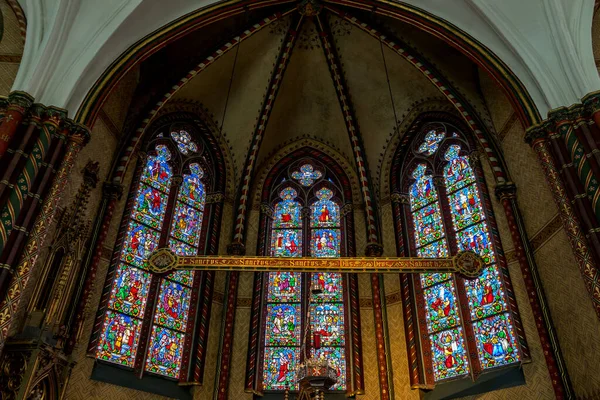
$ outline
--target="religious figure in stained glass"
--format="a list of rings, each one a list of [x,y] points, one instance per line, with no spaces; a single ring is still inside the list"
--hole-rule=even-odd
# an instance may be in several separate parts
[[[109,302],[109,307],[117,311],[122,312],[142,319],[145,308],[148,289],[150,282],[150,273],[134,268],[130,268],[124,265],[120,265],[117,270],[117,276],[111,292],[111,296]]]
[[[291,188],[286,188],[280,194],[281,202],[277,203],[274,214],[274,228],[300,228],[302,224],[300,213],[300,204],[295,200],[297,196],[297,192]]]
[[[339,257],[340,253],[339,230],[333,229],[315,229],[312,231],[311,248],[313,257]]]
[[[310,313],[312,330],[313,334],[318,335],[322,346],[339,346],[344,344],[345,332],[343,313],[343,306],[339,304],[324,303],[326,304],[318,304],[311,306]]]
[[[132,221],[129,226],[126,238],[127,239],[122,253],[122,260],[137,267],[144,268],[144,260],[155,250],[159,240],[160,232],[151,229],[145,226]]]
[[[139,338],[140,321],[129,316],[111,311],[106,314],[102,329],[102,337],[98,344],[97,353],[97,358],[131,367],[132,367],[135,359],[135,352]]]
[[[272,302],[300,302],[301,298],[301,289],[300,285],[301,281],[301,274],[294,272],[279,272],[269,274],[269,288],[267,301]]]
[[[322,172],[315,170],[311,164],[305,164],[301,166],[299,171],[296,171],[291,174],[292,178],[298,180],[302,185],[307,187],[312,186],[315,181],[319,179],[323,176]]]
[[[288,257],[301,257],[302,241],[301,231],[297,230],[273,230],[272,251],[273,256]]]
[[[300,305],[280,304],[282,305],[267,305],[267,326],[266,343],[273,345],[298,345],[300,338]]]
[[[146,367],[146,371],[163,375],[170,377],[178,377],[182,359],[183,334],[158,326],[154,326],[152,330],[152,337],[158,338],[158,340],[153,340],[151,345],[148,349],[148,353]]]
[[[333,302],[337,301],[342,302],[342,275],[338,273],[323,272],[321,273],[315,273],[311,276],[313,281],[321,290],[321,294],[313,296],[313,301],[320,302],[328,301]]]
[[[297,388],[295,368],[299,360],[299,347],[265,347],[265,367],[263,373],[263,379],[264,389],[268,391],[273,390],[284,390],[288,388],[293,390]]]
[[[133,210],[133,218],[140,222],[149,226],[155,229],[161,229],[163,217],[166,209],[167,197],[165,194],[154,188],[141,184],[140,189],[138,193],[137,200],[138,207]]]
[[[442,168],[445,188],[437,189],[425,163],[419,164],[412,170],[411,176],[414,180],[409,189],[410,209],[414,230],[413,237],[417,253],[420,257],[440,257],[450,255],[445,231],[451,225],[455,232],[456,244],[459,250],[471,250],[482,256],[488,266],[479,278],[464,281],[464,293],[468,301],[468,313],[462,313],[458,305],[458,294],[453,275],[445,273],[421,274],[419,281],[425,306],[425,322],[431,348],[431,361],[435,382],[467,375],[472,367],[478,370],[504,365],[520,360],[502,281],[496,265],[496,257],[474,172],[467,157],[461,154],[461,146],[452,143],[444,151],[445,164]],[[445,133],[428,131],[418,149],[419,154],[433,157],[443,145],[447,137]],[[475,335],[479,364],[471,366],[467,354],[475,352],[465,340],[465,329]],[[443,215],[439,198],[446,199],[449,206],[449,215]],[[459,137],[453,133],[452,138]]]
[[[166,146],[162,145],[158,145],[155,150],[158,155],[149,157],[142,175],[142,181],[148,183],[164,192],[168,192],[172,173],[172,169],[168,162],[172,157]]]
[[[346,374],[346,361],[344,349],[339,347],[325,347],[316,350],[312,349],[312,354],[318,359],[324,360],[328,360],[334,369],[336,373],[337,379],[337,383],[331,387],[331,390],[337,390],[341,391],[346,390],[346,382],[345,378]]]
[[[185,330],[185,326],[187,321],[189,306],[190,289],[175,282],[171,282],[167,280],[163,280],[159,296],[159,301],[155,317],[155,323],[167,327],[178,330]]]
[[[335,202],[331,200],[333,193],[329,188],[323,188],[318,190],[316,194],[318,200],[311,205],[311,224],[315,227],[337,227],[340,223],[340,213],[339,206]]]

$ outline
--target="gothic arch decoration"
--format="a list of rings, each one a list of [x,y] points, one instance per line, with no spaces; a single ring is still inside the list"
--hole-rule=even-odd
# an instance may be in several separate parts
[[[253,304],[246,379],[246,389],[260,393],[285,390],[286,386],[293,390],[297,389],[294,377],[294,367],[309,354],[326,357],[333,361],[337,369],[339,382],[333,390],[340,392],[361,393],[363,386],[357,283],[355,274],[344,275],[335,273],[295,274],[282,271],[255,275]],[[342,168],[328,156],[316,149],[304,147],[283,157],[271,168],[263,182],[261,193],[260,237],[257,251],[259,255],[294,257],[334,257],[355,255],[354,232],[352,209],[352,192],[349,179]],[[319,296],[308,293],[311,284],[320,286],[324,291]],[[312,337],[305,352],[300,350],[303,337],[308,334]],[[308,296],[314,296],[309,311]],[[310,321],[306,327],[306,313]]]
[[[528,361],[529,354],[489,198],[478,158],[468,156],[473,152],[474,142],[453,120],[439,113],[430,113],[418,118],[403,139],[396,152],[390,176],[398,253],[404,255],[427,257],[449,256],[460,250],[471,250],[480,254],[488,266],[481,277],[470,281],[447,274],[424,274],[412,277],[403,274],[402,280],[407,336],[417,339],[409,343],[411,385],[432,388],[438,383],[470,376],[474,381],[483,373]]]
[[[501,86],[515,108],[524,126],[531,126],[541,121],[541,117],[531,97],[515,74],[494,54],[473,37],[444,20],[411,5],[402,3],[367,0],[359,2],[349,2],[345,0],[326,0],[327,4],[348,6],[356,9],[371,10],[376,14],[393,18],[418,27],[427,31],[459,50],[479,65]],[[166,25],[152,34],[140,40],[116,60],[111,66],[96,82],[85,98],[74,120],[86,125],[92,125],[99,109],[120,78],[126,73],[141,59],[147,58],[161,47],[156,45],[159,41],[163,45],[171,42],[183,35],[231,15],[242,13],[247,8],[257,9],[273,5],[271,0],[254,0],[239,2],[230,1],[198,10]],[[285,4],[294,2],[289,0]]]
[[[113,258],[106,281],[90,346],[99,362],[124,368],[137,376],[156,375],[176,382],[200,382],[205,353],[206,337],[192,334],[198,326],[205,324],[210,312],[210,297],[203,294],[212,292],[213,275],[208,272],[179,271],[161,277],[148,272],[145,259],[156,249],[166,246],[176,253],[188,255],[217,253],[225,178],[224,161],[216,141],[204,124],[191,113],[173,113],[160,118],[154,123],[144,144],[145,155],[140,158],[125,210]]]

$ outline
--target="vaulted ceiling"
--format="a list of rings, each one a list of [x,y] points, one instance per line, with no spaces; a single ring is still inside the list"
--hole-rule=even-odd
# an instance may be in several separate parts
[[[323,9],[316,16],[303,16],[290,4],[267,8],[222,20],[170,44],[141,64],[138,84],[124,132],[130,136],[150,116],[155,117],[185,104],[201,107],[206,117],[228,145],[235,182],[239,182],[252,139],[260,123],[267,122],[257,159],[257,174],[283,148],[302,139],[313,139],[345,159],[346,163],[354,168],[355,160],[346,125],[346,118],[339,100],[347,93],[347,101],[363,139],[368,164],[376,187],[380,178],[383,159],[398,127],[406,129],[416,109],[430,103],[447,103],[449,109],[456,108],[431,77],[432,73],[445,81],[450,91],[471,105],[470,111],[480,124],[493,134],[493,128],[479,86],[479,70],[470,60],[441,41],[415,28],[397,21],[357,11],[338,8]],[[403,43],[404,55],[383,43],[373,32],[374,27],[396,43]],[[330,69],[332,63],[340,66],[344,91],[339,92]],[[320,35],[334,46],[332,57],[329,61]],[[285,68],[281,70],[282,49],[289,49],[289,57],[284,60]],[[242,42],[236,46],[238,36],[242,36]]]

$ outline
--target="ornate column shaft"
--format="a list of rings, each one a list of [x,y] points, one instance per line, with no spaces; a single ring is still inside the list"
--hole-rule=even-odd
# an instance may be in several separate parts
[[[24,92],[15,91],[11,93],[4,102],[5,108],[3,117],[0,121],[0,158],[4,157],[15,134],[19,129],[27,111],[33,103],[33,97]]]
[[[225,296],[225,303],[223,309],[223,315],[221,331],[221,340],[217,366],[218,376],[218,384],[216,388],[215,398],[218,400],[228,400],[229,381],[232,357],[234,332],[234,327],[238,289],[239,277],[239,272],[235,271],[228,273],[227,280],[227,288]],[[229,255],[244,255],[229,251]]]
[[[573,398],[573,392],[571,384],[559,344],[557,335],[552,320],[533,252],[526,233],[516,196],[516,188],[512,182],[496,187],[496,194],[502,203],[507,219],[516,254],[526,286],[528,298],[533,312],[536,325],[542,348],[555,393],[557,398]]]
[[[570,202],[551,153],[550,147],[544,133],[543,128],[538,127],[527,132],[527,138],[537,155],[550,188],[562,222],[587,289],[598,317],[600,320],[600,277],[595,259],[592,254],[587,240],[579,224],[579,220]]]
[[[102,191],[102,199],[99,210],[95,217],[91,233],[88,250],[85,255],[81,267],[81,272],[84,277],[84,283],[76,297],[77,307],[68,342],[65,351],[70,354],[77,341],[81,338],[84,320],[89,308],[89,304],[95,285],[97,272],[105,242],[113,215],[115,206],[122,194],[123,188],[120,184],[117,184],[108,182],[103,184]]]
[[[37,260],[39,253],[47,234],[49,226],[58,208],[58,204],[66,184],[67,178],[74,164],[76,156],[89,138],[89,132],[83,126],[74,126],[68,139],[67,149],[48,195],[44,201],[40,212],[35,221],[34,227],[27,240],[24,251],[17,266],[15,275],[7,294],[0,304],[0,353],[9,332],[13,317],[17,310],[22,293],[28,281],[31,271]]]

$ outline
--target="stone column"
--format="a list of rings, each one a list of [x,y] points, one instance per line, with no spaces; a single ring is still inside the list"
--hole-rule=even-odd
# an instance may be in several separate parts
[[[56,212],[69,174],[74,164],[77,154],[89,138],[89,133],[85,127],[74,125],[69,132],[67,148],[48,195],[44,200],[40,211],[36,218],[32,230],[29,234],[23,252],[20,257],[7,293],[0,304],[0,352],[8,335],[12,320],[18,308],[22,293],[28,281],[31,271],[37,260],[47,234],[48,228]]]
[[[516,186],[511,183],[496,186],[496,194],[503,206],[507,219],[516,255],[525,283],[528,297],[534,316],[538,333],[553,386],[557,398],[570,398],[574,396],[571,384],[550,313],[545,294],[532,249],[528,239],[516,196]]]
[[[581,228],[580,221],[573,208],[569,199],[563,182],[558,171],[543,127],[536,127],[529,130],[527,134],[527,139],[537,155],[548,184],[550,188],[562,222],[590,297],[598,317],[600,320],[600,275],[598,272],[597,262],[592,252],[591,252],[589,243]]]

